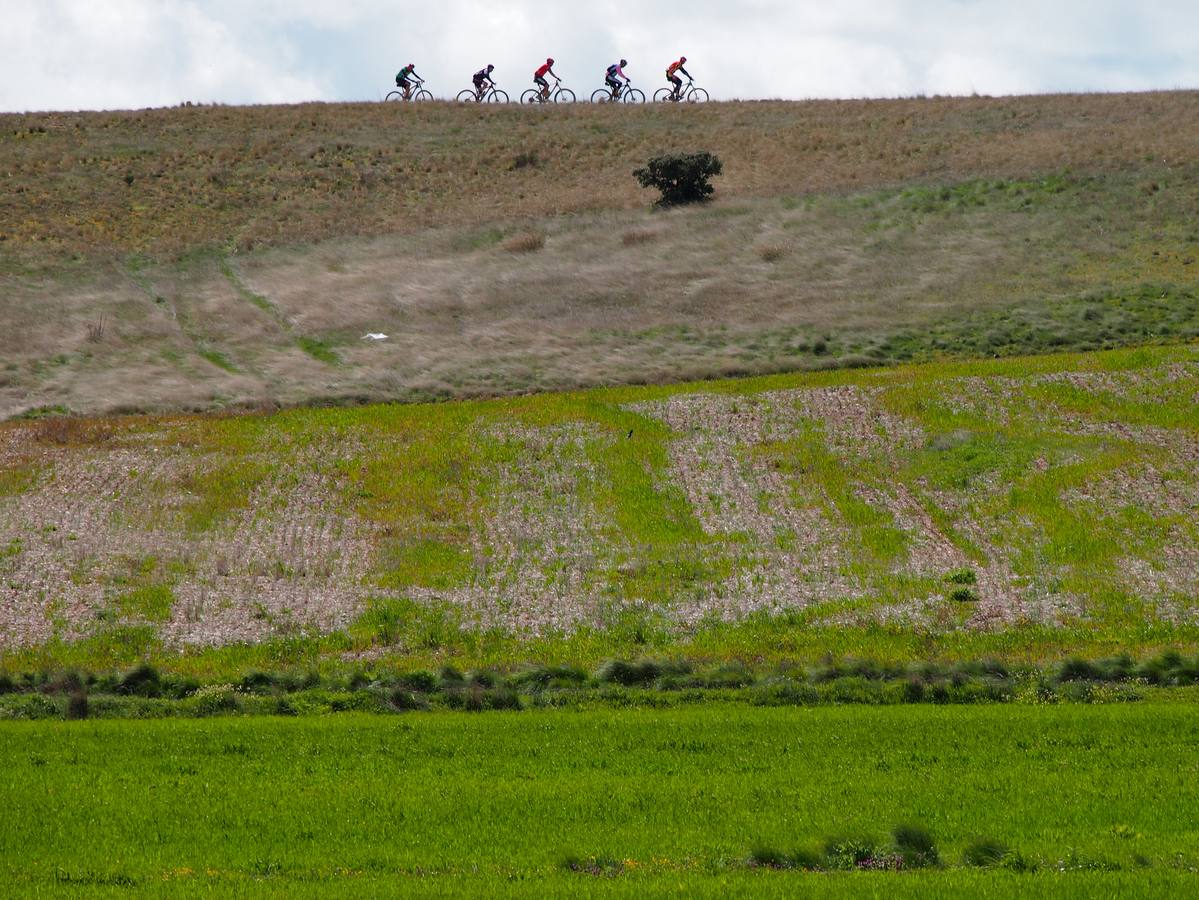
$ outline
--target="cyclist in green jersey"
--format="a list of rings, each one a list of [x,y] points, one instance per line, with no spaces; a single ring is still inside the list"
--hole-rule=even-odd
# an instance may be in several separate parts
[[[396,85],[403,91],[405,100],[411,99],[412,83],[415,82],[418,86],[424,83],[415,72],[414,64],[411,64],[401,69],[396,76]]]

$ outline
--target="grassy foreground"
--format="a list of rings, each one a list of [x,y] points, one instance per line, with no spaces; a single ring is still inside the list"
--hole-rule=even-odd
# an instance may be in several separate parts
[[[752,710],[715,704],[693,709],[424,716],[410,719],[240,720],[158,723],[4,724],[5,766],[0,775],[0,874],[10,895],[30,895],[58,887],[97,895],[134,888],[151,893],[263,896],[365,893],[614,896],[717,896],[750,891],[758,895],[863,896],[1169,896],[1193,891],[1199,862],[1199,793],[1194,751],[1199,732],[1192,708],[1173,706]],[[918,825],[933,837],[937,868],[867,873],[861,847],[875,864],[899,867],[892,831],[899,825]],[[752,866],[758,860],[796,857],[830,869],[819,874]],[[983,837],[996,852],[980,857]]]

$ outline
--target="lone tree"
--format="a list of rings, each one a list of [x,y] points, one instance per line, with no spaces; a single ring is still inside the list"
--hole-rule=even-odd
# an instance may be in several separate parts
[[[634,171],[634,176],[644,188],[657,188],[662,195],[656,204],[659,208],[707,201],[715,191],[709,179],[722,174],[723,166],[719,158],[707,151],[688,154],[673,154],[656,157],[650,160],[646,167]]]

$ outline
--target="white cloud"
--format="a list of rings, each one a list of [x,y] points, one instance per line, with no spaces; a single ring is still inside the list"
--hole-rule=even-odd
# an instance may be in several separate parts
[[[135,107],[193,101],[256,102],[377,98],[387,90],[396,68],[412,60],[442,96],[455,94],[478,66],[494,61],[500,82],[515,95],[529,82],[533,66],[548,53],[558,57],[561,72],[581,95],[600,83],[604,66],[621,54],[633,62],[628,73],[647,90],[663,82],[662,69],[678,53],[687,53],[693,73],[719,97],[840,97],[1162,88],[1199,86],[1199,5],[1190,0],[1159,0],[1151,4],[1119,0],[739,0],[648,0],[638,5],[608,0],[556,5],[528,0],[441,0],[414,10],[385,0],[0,0],[0,109]]]

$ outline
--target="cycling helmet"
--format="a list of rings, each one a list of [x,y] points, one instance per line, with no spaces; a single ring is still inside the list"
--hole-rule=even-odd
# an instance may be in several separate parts
[[[547,58],[547,65],[552,66],[555,64],[555,60],[552,58]]]
[[[492,64],[488,64],[486,68],[489,72],[494,70],[495,66]]]
[[[408,66],[408,68],[413,70],[415,69],[415,65],[414,63],[410,63]]]
[[[620,64],[622,68],[629,65],[628,61],[624,59],[621,59]]]
[[[687,61],[687,57],[683,56],[680,57],[680,62],[682,63],[686,63]]]

